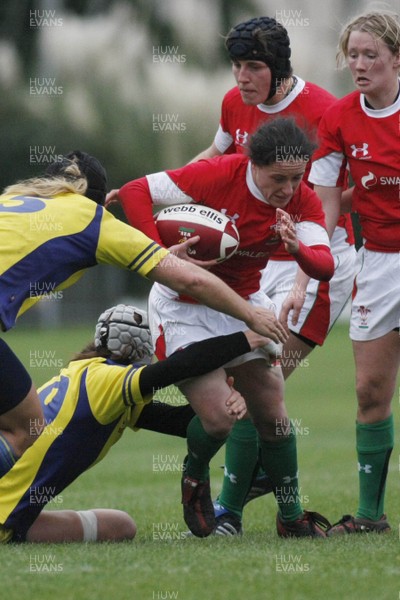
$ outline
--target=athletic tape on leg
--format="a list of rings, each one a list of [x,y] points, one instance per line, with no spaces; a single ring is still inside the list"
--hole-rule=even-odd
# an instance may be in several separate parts
[[[98,529],[97,517],[95,513],[90,510],[85,511],[78,511],[77,513],[81,519],[83,530],[83,542],[92,542],[97,541]]]

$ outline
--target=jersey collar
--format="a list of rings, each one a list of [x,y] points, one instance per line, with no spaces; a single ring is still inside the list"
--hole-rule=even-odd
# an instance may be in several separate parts
[[[270,205],[270,204],[264,197],[256,185],[253,178],[251,167],[251,161],[249,160],[246,171],[246,183],[248,188],[250,192],[256,199],[261,201],[265,204]]]
[[[257,106],[258,109],[263,112],[269,114],[275,114],[280,112],[287,108],[296,98],[304,89],[306,82],[297,76],[297,82],[295,86],[291,92],[279,102],[273,105],[259,104]]]
[[[360,102],[361,108],[366,115],[370,117],[380,119],[378,118],[383,118],[391,116],[400,111],[400,94],[395,102],[391,105],[382,109],[372,109],[367,106],[365,100],[365,95],[361,93],[360,96]],[[400,78],[399,80],[399,86],[400,84]]]

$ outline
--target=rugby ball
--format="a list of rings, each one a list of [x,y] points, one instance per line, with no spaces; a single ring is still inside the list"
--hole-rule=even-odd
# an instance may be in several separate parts
[[[216,259],[220,262],[226,260],[236,252],[240,240],[239,233],[234,223],[224,214],[212,208],[202,205],[190,203],[170,206],[160,211],[156,216],[156,225],[162,241],[168,247],[184,242],[194,236],[199,235],[201,239],[187,251],[190,256],[198,260],[212,260]]]

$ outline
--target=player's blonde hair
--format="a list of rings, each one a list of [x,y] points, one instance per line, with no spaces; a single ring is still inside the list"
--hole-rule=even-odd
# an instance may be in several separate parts
[[[77,163],[71,160],[71,164],[66,167],[63,172],[66,175],[47,175],[32,178],[18,182],[9,186],[4,189],[3,194],[24,195],[47,198],[50,198],[63,193],[71,193],[84,195],[87,189],[88,185],[87,179],[81,172]]]
[[[387,11],[382,12],[370,12],[356,17],[352,19],[343,28],[339,39],[338,50],[336,57],[338,67],[342,68],[346,65],[346,61],[348,54],[348,43],[351,32],[356,31],[369,33],[374,39],[382,41],[390,50],[396,56],[400,51],[400,18],[398,14]]]

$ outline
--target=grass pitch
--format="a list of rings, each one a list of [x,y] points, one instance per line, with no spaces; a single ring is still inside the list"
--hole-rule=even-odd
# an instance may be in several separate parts
[[[185,526],[181,512],[179,488],[180,468],[185,452],[184,441],[147,432],[127,432],[103,462],[83,476],[49,505],[49,509],[66,508],[114,507],[125,510],[133,516],[138,526],[138,533],[134,542],[121,544],[25,545],[0,547],[2,597],[12,600],[20,598],[70,600],[113,599],[158,600],[162,599],[199,600],[205,597],[214,600],[264,600],[270,598],[293,600],[397,599],[400,595],[399,507],[399,450],[395,448],[391,461],[387,487],[386,508],[392,527],[390,534],[380,536],[372,534],[325,540],[283,540],[277,537],[275,527],[276,505],[271,495],[251,502],[244,512],[244,537],[227,539],[213,538],[202,539],[184,538]],[[355,512],[357,497],[357,474],[355,448],[355,410],[353,358],[346,325],[336,325],[323,348],[314,351],[287,383],[287,406],[297,428],[301,492],[304,508],[320,512],[334,522],[344,514]],[[38,385],[50,378],[91,336],[91,330],[37,332],[17,330],[7,334],[6,339],[27,367]],[[212,462],[212,487],[215,496],[221,488],[222,450]],[[399,390],[393,402],[397,433],[399,429]]]

